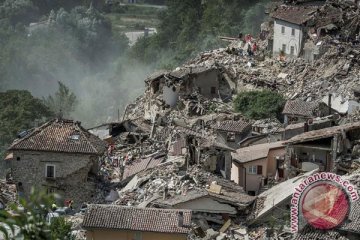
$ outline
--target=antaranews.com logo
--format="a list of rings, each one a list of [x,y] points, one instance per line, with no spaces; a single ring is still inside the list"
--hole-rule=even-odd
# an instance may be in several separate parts
[[[308,177],[303,181],[296,188],[291,200],[291,228],[292,232],[296,233],[308,224],[317,229],[327,230],[332,229],[342,224],[347,218],[351,207],[351,203],[360,199],[356,188],[347,180],[342,179],[340,176],[333,173],[323,172],[321,173],[316,173]]]

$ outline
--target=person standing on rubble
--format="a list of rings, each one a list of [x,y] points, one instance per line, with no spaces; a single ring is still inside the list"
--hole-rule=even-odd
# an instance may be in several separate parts
[[[251,43],[247,43],[247,52],[250,57],[254,55],[253,54],[251,47]]]
[[[252,50],[253,54],[257,51],[257,45],[255,41],[252,46]]]

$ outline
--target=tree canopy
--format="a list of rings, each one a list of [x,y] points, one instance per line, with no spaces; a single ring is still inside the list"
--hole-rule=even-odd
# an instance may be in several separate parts
[[[76,96],[66,85],[59,81],[58,84],[58,88],[57,92],[53,95],[49,95],[48,97],[44,98],[44,102],[47,107],[58,116],[60,117],[64,117],[68,118],[73,111],[74,111],[77,104],[77,100]]]
[[[162,67],[166,67],[171,68],[202,51],[219,47],[225,46],[225,43],[220,41],[218,36],[223,35],[236,37],[241,32],[255,34],[260,30],[260,25],[263,21],[265,17],[265,5],[271,1],[269,0],[172,0],[166,0],[167,10],[161,12],[159,17],[160,21],[158,28],[158,34],[142,39],[136,44],[132,50],[132,56],[145,62],[150,63],[156,63]]]
[[[10,144],[17,135],[19,131],[24,130],[31,128],[45,120],[53,115],[52,111],[39,99],[32,96],[30,92],[25,90],[11,90],[4,92],[0,92],[0,137],[0,149],[2,153],[8,144]]]

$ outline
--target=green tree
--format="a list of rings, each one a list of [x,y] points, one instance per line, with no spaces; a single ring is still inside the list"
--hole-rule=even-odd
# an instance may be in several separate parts
[[[58,218],[53,218],[50,225],[51,237],[51,239],[56,240],[75,240],[75,235],[74,237],[71,233],[72,224],[67,221],[66,220],[64,217],[56,217]]]
[[[23,90],[11,90],[4,92],[0,92],[0,151],[1,155],[6,148],[16,136],[19,131],[31,128],[53,116],[53,114],[49,108],[43,104],[41,100],[32,96],[30,92]]]
[[[242,92],[238,94],[234,101],[234,110],[241,113],[245,116],[252,119],[275,118],[281,119],[281,113],[285,104],[285,100],[283,96],[279,93],[273,91],[267,90],[261,91],[252,91]]]
[[[59,81],[58,84],[58,88],[57,92],[53,95],[54,96],[50,95],[48,97],[44,98],[44,102],[46,106],[50,109],[58,116],[65,117],[69,117],[70,115],[74,110],[78,102],[76,96],[66,85]]]
[[[5,210],[0,211],[0,228],[0,232],[2,232],[6,239],[13,239],[15,236],[22,237],[26,240],[46,240],[50,239],[55,240],[71,240],[76,239],[71,234],[71,223],[66,222],[64,218],[53,218],[50,224],[46,220],[46,216],[51,208],[51,204],[55,202],[56,196],[47,194],[43,191],[35,191],[33,188],[28,200],[23,198],[19,200],[20,206],[14,204],[10,205],[11,213]]]

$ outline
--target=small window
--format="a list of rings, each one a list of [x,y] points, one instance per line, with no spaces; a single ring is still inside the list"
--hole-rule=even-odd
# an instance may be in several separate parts
[[[21,161],[19,160],[22,158],[18,157],[16,159],[17,161]]]
[[[69,137],[73,140],[79,140],[80,136],[80,134],[76,133],[74,134],[73,134]]]
[[[216,94],[216,87],[211,87],[211,94]]]
[[[257,166],[255,165],[253,166],[249,166],[248,171],[249,174],[257,174]]]
[[[295,30],[296,29],[292,28],[291,35],[294,36],[295,36]]]
[[[55,178],[55,165],[52,165],[46,164],[46,170],[45,174],[46,178]]]
[[[283,25],[281,28],[281,33],[284,34],[285,34],[285,27]]]
[[[258,175],[262,175],[262,165],[258,165],[257,168],[257,173]]]
[[[291,45],[290,50],[290,54],[293,55],[294,55],[295,50],[293,45],[292,47]]]
[[[286,50],[286,44],[282,44],[282,50],[285,54]]]

